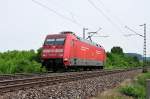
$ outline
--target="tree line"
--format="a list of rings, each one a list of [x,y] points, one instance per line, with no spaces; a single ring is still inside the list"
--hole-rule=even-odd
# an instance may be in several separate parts
[[[19,51],[15,50],[13,51],[9,51],[1,53],[0,54],[0,72],[1,74],[6,73],[27,73],[38,72],[42,72],[46,70],[43,68],[41,68],[40,57],[39,52],[35,52],[34,50],[24,51]]]
[[[105,67],[109,69],[122,68],[130,68],[140,66],[142,65],[142,62],[137,58],[139,57],[134,56],[130,56],[124,53],[122,48],[117,46],[115,47],[113,47],[110,52],[107,52],[107,58],[105,66],[106,65]]]
[[[23,51],[14,50],[14,51],[1,52],[0,55],[0,74],[9,73],[26,73],[41,72],[45,72],[46,70],[43,66],[42,68],[40,57],[41,53],[41,49],[36,50],[38,51],[33,50]],[[105,68],[111,69],[122,68],[128,68],[132,67],[141,66],[142,63],[139,61],[137,57],[134,57],[128,56],[123,53],[123,49],[119,47],[113,47],[110,52],[107,52],[107,58],[105,66]]]

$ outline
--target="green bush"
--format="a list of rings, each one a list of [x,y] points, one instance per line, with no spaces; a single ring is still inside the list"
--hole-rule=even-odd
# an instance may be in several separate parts
[[[120,88],[120,92],[128,96],[131,96],[136,99],[145,99],[146,97],[146,79],[150,79],[150,73],[148,72],[149,73],[145,73],[137,77],[136,83],[135,81],[134,84],[127,86],[122,87]]]
[[[0,72],[1,74],[6,73],[26,73],[39,72],[43,72],[47,70],[45,68],[41,68],[41,64],[39,60],[39,54],[34,51],[35,50],[23,51],[19,51],[13,50],[15,51],[9,51],[2,53],[0,53]]]
[[[105,65],[106,70],[107,69],[115,69],[119,68],[123,69],[126,68],[130,68],[134,67],[141,66],[141,64],[137,57],[133,56],[135,57],[125,55],[123,52],[122,48],[118,47],[113,47],[111,50],[111,52],[107,52],[107,57]]]
[[[131,86],[122,87],[120,90],[120,92],[128,96],[131,96],[135,98],[136,99],[142,99],[143,98],[144,99],[145,95],[146,96],[145,92],[145,88],[143,86],[137,85],[133,86],[135,85],[129,85]]]
[[[146,79],[150,79],[150,73],[145,73],[142,75],[137,77],[137,83],[145,87],[146,87]]]

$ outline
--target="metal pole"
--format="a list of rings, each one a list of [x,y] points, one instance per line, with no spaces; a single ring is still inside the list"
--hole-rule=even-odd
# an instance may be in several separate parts
[[[144,38],[143,52],[143,71],[141,72],[147,72],[146,61],[147,63],[146,56],[146,24],[143,24],[139,26],[144,26],[144,35],[142,35],[138,33],[126,26],[124,27],[131,31],[135,33],[135,35],[138,35]],[[130,36],[132,35],[131,33]]]
[[[146,66],[146,24],[144,24],[144,67],[145,67],[143,71],[143,72],[147,72],[147,70],[145,66]]]
[[[144,40],[143,53],[143,72],[147,72],[146,65],[146,24],[141,25],[139,26],[144,26]]]
[[[83,28],[83,37],[85,40],[85,31],[89,29],[87,28]]]

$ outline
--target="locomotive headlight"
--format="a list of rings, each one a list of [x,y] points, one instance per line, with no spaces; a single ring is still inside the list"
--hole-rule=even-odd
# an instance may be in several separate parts
[[[68,61],[68,58],[64,58],[64,61]]]

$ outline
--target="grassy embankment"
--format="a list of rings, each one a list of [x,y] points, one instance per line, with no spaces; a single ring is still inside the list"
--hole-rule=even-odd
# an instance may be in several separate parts
[[[120,92],[125,95],[128,96],[134,97],[132,98],[135,99],[146,99],[146,79],[150,79],[150,72],[146,73],[145,73],[137,77],[135,81],[134,80],[133,84],[125,86],[120,88]]]
[[[93,99],[146,99],[146,79],[150,79],[150,72],[146,73],[144,73],[139,75],[133,79],[128,79],[123,82],[117,87],[116,88],[107,90],[101,93],[96,97],[90,98]]]

